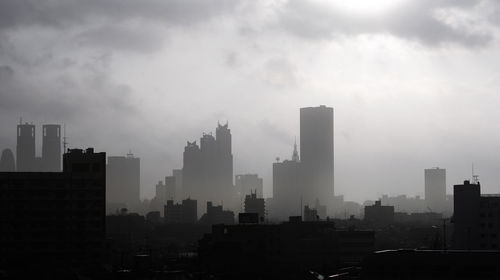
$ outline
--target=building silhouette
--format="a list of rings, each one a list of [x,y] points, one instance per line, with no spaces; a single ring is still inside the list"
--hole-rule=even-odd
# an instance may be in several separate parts
[[[4,149],[2,152],[0,159],[0,172],[14,172],[15,170],[15,161],[14,156],[11,150],[9,149]]]
[[[251,192],[251,193],[245,196],[244,205],[244,212],[247,213],[257,213],[258,215],[258,220],[260,221],[264,221],[265,215],[265,202],[264,198],[260,198],[258,197],[256,192]]]
[[[125,205],[125,207],[132,211],[138,211],[140,208],[140,158],[134,156],[134,155],[130,153],[125,156],[109,156],[108,158],[106,184],[106,201],[111,205]],[[115,209],[107,209],[111,211]]]
[[[319,221],[319,217],[318,212],[315,208],[312,208],[307,205],[305,205],[303,211],[304,222],[315,222]]]
[[[334,173],[333,123],[333,108],[322,105],[318,107],[306,107],[300,109],[300,158],[302,167],[303,187],[305,191],[303,193],[303,199],[305,204],[313,205],[318,198],[321,205],[329,205],[333,199],[334,193]]]
[[[212,202],[208,201],[206,205],[207,205],[206,209],[206,213],[202,215],[200,219],[200,223],[209,225],[218,224],[234,224],[235,221],[234,216],[234,212],[233,212],[229,210],[224,210],[222,205],[216,206],[214,206]]]
[[[263,179],[259,178],[258,174],[242,174],[240,175],[236,175],[235,178],[235,185],[236,189],[239,193],[241,198],[243,198],[247,195],[251,194],[252,192],[256,192],[256,194],[258,198],[262,198],[263,196]]]
[[[87,150],[73,149],[64,154],[63,165],[63,172],[0,172],[0,266],[12,268],[18,265],[24,268],[34,265],[55,264],[59,267],[72,266],[81,266],[100,259],[103,253],[105,236],[105,153],[94,153],[93,148]]]
[[[333,222],[304,222],[298,221],[275,224],[261,224],[249,223],[233,225],[213,225],[211,233],[205,235],[198,243],[198,252],[201,268],[217,278],[232,279],[323,279],[311,277],[311,271],[334,271],[342,263],[352,264],[360,261],[373,251],[375,238],[373,231],[344,230],[336,228]]]
[[[394,206],[385,206],[381,205],[381,201],[377,200],[374,205],[364,207],[364,220],[372,225],[376,227],[386,226],[390,225],[394,223]]]
[[[446,200],[446,169],[442,169],[438,167],[430,169],[425,169],[424,173],[425,175],[425,200],[427,209],[431,211],[438,212],[442,212],[445,210]]]
[[[463,185],[454,185],[454,213],[453,217],[454,229],[454,237],[453,246],[455,249],[478,250],[498,250],[500,245],[500,195],[496,194],[485,194],[481,195],[480,186],[479,182],[464,181]]]
[[[227,124],[223,125],[218,124],[215,137],[210,133],[201,135],[199,147],[195,141],[191,142],[188,141],[183,153],[182,186],[183,197],[191,197],[199,201],[203,204],[209,201],[219,201],[232,208],[237,207],[237,201],[233,183],[233,158],[231,150],[231,134]]]
[[[164,208],[164,217],[166,223],[174,223],[193,224],[197,222],[197,201],[189,198],[184,200],[183,200],[181,204],[176,203],[172,200],[168,200]]]
[[[281,220],[287,220],[289,216],[296,216],[301,215],[304,193],[303,184],[302,182],[303,178],[301,172],[301,163],[293,160],[285,160],[282,162],[277,162],[273,163],[273,195],[270,212],[270,215],[274,218]]]
[[[17,136],[16,157],[16,161],[17,165],[16,170],[20,172],[32,172],[36,171],[36,153],[35,144],[36,146],[35,137],[35,125],[26,123],[17,125]]]
[[[183,177],[182,173],[182,169],[174,169],[173,171],[172,169],[172,174],[175,178],[176,183],[175,186],[175,201],[179,202],[182,200],[183,196],[183,180],[182,182]]]
[[[42,126],[42,171],[57,172],[61,172],[61,126],[56,124],[47,124]]]

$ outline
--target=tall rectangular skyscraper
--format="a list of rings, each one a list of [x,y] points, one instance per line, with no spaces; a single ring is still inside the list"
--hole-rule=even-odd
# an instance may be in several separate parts
[[[333,108],[322,105],[318,107],[308,107],[300,109],[300,159],[301,159],[304,194],[304,204],[313,205],[317,200],[324,205],[328,205],[333,198],[334,194],[334,170],[333,115]]]
[[[425,177],[425,197],[426,205],[431,211],[436,212],[441,212],[444,210],[446,202],[446,169],[442,169],[438,167],[430,169],[424,169]]]
[[[18,172],[31,172],[36,171],[35,154],[35,125],[26,123],[17,125],[17,136],[16,159],[17,166],[16,168]]]
[[[106,199],[108,203],[121,204],[125,204],[128,209],[134,211],[138,211],[140,202],[140,158],[136,157],[132,154],[127,154],[127,156],[112,156],[108,157],[106,184]]]
[[[42,130],[42,171],[57,172],[61,172],[61,126],[56,124],[46,124],[48,125],[43,125]]]

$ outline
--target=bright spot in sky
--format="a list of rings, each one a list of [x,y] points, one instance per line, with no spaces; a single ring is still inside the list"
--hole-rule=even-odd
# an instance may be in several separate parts
[[[395,7],[401,3],[406,0],[326,0],[325,2],[333,6],[341,9],[346,12],[360,14],[377,14],[382,13]]]

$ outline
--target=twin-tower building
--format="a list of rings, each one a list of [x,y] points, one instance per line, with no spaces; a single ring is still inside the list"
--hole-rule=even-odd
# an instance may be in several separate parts
[[[16,170],[19,172],[34,172],[38,171],[51,172],[61,172],[61,126],[56,124],[46,124],[42,126],[42,153],[41,157],[36,157],[36,129],[35,125],[27,123],[17,125],[16,166]]]

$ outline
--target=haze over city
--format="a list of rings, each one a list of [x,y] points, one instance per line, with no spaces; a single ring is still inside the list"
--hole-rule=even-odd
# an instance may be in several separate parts
[[[448,169],[448,193],[452,184],[470,177],[473,162],[487,192],[500,192],[500,161],[496,152],[500,147],[500,131],[497,93],[500,88],[498,65],[499,4],[494,1],[377,1],[369,5],[360,1],[281,1],[149,1],[0,1],[0,147],[15,149],[15,138],[11,137],[20,118],[39,125],[46,123],[66,123],[69,147],[93,146],[110,154],[126,154],[130,150],[141,159],[141,197],[152,198],[155,182],[170,170],[182,166],[182,149],[188,141],[197,140],[202,132],[213,130],[216,123],[229,121],[233,137],[234,173],[253,172],[261,174],[264,180],[264,196],[271,196],[272,164],[276,157],[289,158],[299,131],[298,108],[325,104],[335,109],[335,191],[359,202],[385,194],[423,195],[423,169],[438,166]]]

